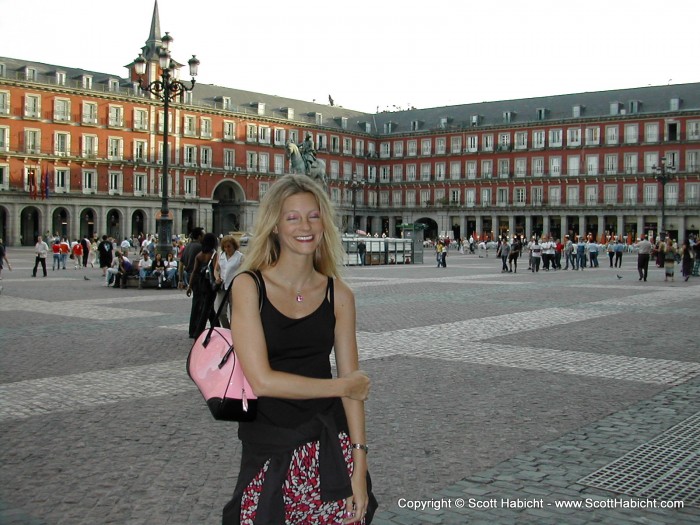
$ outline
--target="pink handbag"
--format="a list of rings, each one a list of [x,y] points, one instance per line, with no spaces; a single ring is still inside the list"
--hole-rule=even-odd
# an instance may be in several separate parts
[[[187,361],[187,372],[203,396],[215,420],[238,421],[254,421],[257,411],[257,398],[245,376],[234,349],[231,330],[219,327],[211,327],[201,333],[192,346]],[[218,319],[221,312],[228,302],[227,298],[222,303],[215,318]],[[260,296],[260,287],[258,276],[251,272],[247,271],[256,279]],[[260,308],[262,308],[262,295],[260,297]]]

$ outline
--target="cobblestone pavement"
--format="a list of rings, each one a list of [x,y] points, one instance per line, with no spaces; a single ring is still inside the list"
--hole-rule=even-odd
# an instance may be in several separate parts
[[[700,524],[700,362],[697,325],[700,318],[700,279],[664,283],[662,270],[653,268],[649,282],[638,282],[634,257],[625,257],[623,267],[552,272],[501,274],[499,260],[451,253],[446,270],[426,265],[349,268],[345,275],[356,294],[361,365],[373,378],[373,391],[367,405],[370,466],[380,507],[374,524],[552,523]],[[213,421],[184,369],[190,341],[186,336],[190,302],[177,290],[106,289],[99,269],[48,270],[48,277],[31,278],[32,250],[10,248],[13,271],[3,270],[0,285],[0,466],[0,524],[216,524],[234,486],[240,454],[235,425]]]

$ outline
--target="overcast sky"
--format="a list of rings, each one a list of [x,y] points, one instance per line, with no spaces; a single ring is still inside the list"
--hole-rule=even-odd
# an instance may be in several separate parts
[[[199,82],[327,104],[329,94],[339,106],[364,111],[433,107],[476,102],[700,81],[699,39],[700,0],[666,0],[660,3],[625,0],[589,0],[585,3],[557,0],[502,0],[498,1],[444,0],[417,2],[402,0],[309,0],[302,2],[227,0],[158,0],[161,30],[174,36],[173,57],[184,64],[193,53],[201,60]],[[148,37],[154,0],[23,0],[0,0],[0,55],[126,76],[125,65],[135,58]]]

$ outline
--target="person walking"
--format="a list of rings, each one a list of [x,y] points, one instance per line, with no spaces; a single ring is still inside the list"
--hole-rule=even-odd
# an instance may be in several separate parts
[[[684,281],[688,281],[688,280],[691,275],[693,263],[692,256],[692,248],[689,239],[686,238],[682,245],[681,262],[681,272],[684,277]]]
[[[647,281],[649,263],[652,251],[654,247],[646,238],[645,234],[641,234],[640,239],[634,246],[638,251],[637,267],[639,274],[639,280]]]
[[[615,261],[614,266],[617,268],[621,268],[622,264],[622,257],[625,246],[622,242],[620,238],[618,238],[615,243],[613,249],[614,249]]]
[[[497,252],[500,257],[502,262],[502,266],[501,273],[509,273],[508,260],[511,252],[511,248],[506,239],[502,239]]]
[[[531,250],[531,269],[533,273],[539,272],[540,267],[540,263],[542,255],[542,247],[539,243],[538,239],[536,237],[532,243]]]
[[[670,237],[667,237],[666,242],[662,243],[663,249],[663,256],[665,276],[665,280],[667,283],[669,276],[672,283],[674,280],[675,266],[675,262],[676,250]]]
[[[32,277],[36,277],[38,265],[41,264],[43,272],[43,276],[47,278],[47,272],[46,259],[49,251],[49,247],[43,240],[42,236],[38,236],[34,249],[36,257],[35,258],[35,263],[32,274]]]
[[[2,272],[4,263],[6,263],[9,270],[12,271],[12,268],[8,258],[7,257],[7,252],[6,248],[3,243],[3,239],[0,237],[0,280],[2,280]]]
[[[244,259],[243,255],[239,250],[240,245],[234,236],[229,235],[222,237],[221,244],[222,250],[216,262],[214,273],[218,287],[214,304],[214,311],[218,311],[221,304],[227,297],[230,292],[230,286]],[[219,317],[220,325],[225,328],[230,328],[230,305],[224,308]]]
[[[522,245],[521,241],[518,237],[514,237],[512,243],[510,247],[510,251],[508,260],[509,262],[509,272],[517,273],[517,262],[520,255],[522,249]]]
[[[365,266],[366,264],[365,258],[366,256],[366,245],[364,241],[360,240],[357,245],[357,248],[359,257],[359,261],[361,266]]]
[[[215,234],[207,233],[202,237],[201,250],[195,258],[194,265],[186,292],[187,297],[193,296],[190,318],[189,329],[190,338],[196,339],[206,327],[208,320],[211,326],[219,326],[213,309],[216,293],[212,286],[213,274],[217,259],[217,249],[218,240]]]
[[[98,245],[98,250],[100,267],[103,272],[104,277],[106,275],[106,271],[111,265],[113,258],[113,247],[112,242],[109,241],[107,235],[103,235],[101,241]]]
[[[254,273],[241,273],[234,279],[232,287],[232,330],[236,335],[236,353],[258,399],[256,421],[238,423],[238,436],[242,443],[241,467],[232,499],[224,508],[223,525],[247,523],[370,524],[376,507],[368,471],[364,401],[369,394],[370,380],[358,368],[355,301],[352,291],[338,276],[343,260],[342,244],[335,223],[332,205],[322,187],[304,175],[286,175],[275,183],[265,195],[259,211],[255,237],[249,246],[243,268]],[[332,377],[330,359],[332,350],[335,354],[337,378]]]

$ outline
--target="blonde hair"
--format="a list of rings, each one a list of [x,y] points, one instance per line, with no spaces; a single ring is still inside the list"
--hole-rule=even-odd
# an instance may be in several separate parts
[[[314,257],[314,268],[324,275],[338,278],[344,255],[340,235],[335,223],[335,211],[323,187],[305,175],[285,175],[276,182],[264,196],[259,211],[253,235],[241,270],[260,270],[275,266],[280,256],[280,245],[278,237],[273,231],[280,219],[280,212],[284,202],[288,197],[302,193],[310,193],[315,199],[319,207],[323,233],[322,239]]]

